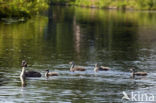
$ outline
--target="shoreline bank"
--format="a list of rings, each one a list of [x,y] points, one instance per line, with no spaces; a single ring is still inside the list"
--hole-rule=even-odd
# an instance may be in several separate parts
[[[111,9],[124,10],[147,10],[151,11],[152,10],[156,10],[156,1],[152,0],[121,0],[123,1],[119,0],[115,0],[117,1],[111,0],[77,0],[73,1],[61,0],[52,0],[51,3],[51,5],[57,5],[72,6],[84,7],[89,8],[107,9]]]
[[[40,0],[35,0],[31,1],[19,0],[21,1],[17,0],[9,1],[1,0],[0,3],[0,21],[3,18],[8,18],[19,19],[23,18],[21,19],[25,18],[23,19],[29,19],[32,15],[36,15],[37,14],[40,12],[44,11],[44,10],[48,9],[49,5],[48,1]]]

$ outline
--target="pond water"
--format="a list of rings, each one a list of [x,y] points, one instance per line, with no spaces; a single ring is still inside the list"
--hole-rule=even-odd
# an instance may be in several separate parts
[[[50,8],[47,14],[49,16],[36,16],[25,22],[12,23],[0,21],[0,102],[14,103],[31,102],[39,103],[40,102],[48,102],[55,103],[59,102],[72,103],[113,103],[122,102],[123,92],[124,91],[130,96],[132,92],[143,94],[144,93],[150,93],[156,98],[156,24],[156,12],[138,11],[124,11],[93,9],[73,7],[60,7],[56,6]],[[21,70],[21,60],[26,60],[29,65],[28,70],[35,70],[41,72],[42,76],[41,78],[27,78],[25,87],[22,87],[19,77]],[[142,77],[131,78],[131,73],[129,69],[132,67],[136,67],[136,71],[144,71],[148,73],[148,76]],[[70,67],[69,62],[74,61],[77,66],[84,66],[87,70],[84,72],[69,72]],[[95,73],[93,70],[96,63],[101,65],[108,66],[112,69],[108,71],[103,71]],[[58,72],[59,76],[46,79],[44,75],[46,69],[53,71]]]

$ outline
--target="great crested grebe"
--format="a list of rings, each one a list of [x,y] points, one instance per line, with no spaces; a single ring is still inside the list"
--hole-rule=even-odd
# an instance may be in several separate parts
[[[22,65],[22,71],[20,75],[20,77],[24,77],[22,78],[29,77],[41,77],[41,73],[34,71],[30,70],[32,71],[27,71],[25,70],[27,66],[27,62],[24,60],[23,59],[22,63],[21,67]]]
[[[78,71],[85,71],[86,69],[82,67],[75,67],[75,63],[73,61],[68,63],[71,64],[70,70],[71,72]]]
[[[95,72],[102,71],[107,71],[111,69],[108,67],[100,66],[97,64],[95,64],[94,72],[95,70]]]
[[[132,72],[132,77],[139,76],[146,76],[147,74],[147,72],[136,72],[134,67],[129,70]]]
[[[49,72],[49,70],[46,70],[45,77],[54,76],[58,76],[58,73],[56,72]]]

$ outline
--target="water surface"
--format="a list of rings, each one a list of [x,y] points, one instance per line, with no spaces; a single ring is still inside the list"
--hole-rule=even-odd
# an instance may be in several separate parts
[[[49,9],[48,16],[40,16],[34,17],[25,22],[16,23],[12,23],[0,21],[0,95],[0,102],[14,102],[18,103],[27,102],[47,102],[86,103],[106,103],[121,102],[122,94],[123,90],[128,93],[134,92],[149,93],[156,94],[156,79],[156,37],[156,12],[134,11],[124,11],[124,12],[112,10],[105,10],[69,7],[53,7]],[[21,87],[21,82],[19,78],[21,70],[20,64],[23,59],[27,60],[29,65],[28,69],[38,71],[42,73],[42,78],[28,78],[26,81],[26,87]],[[131,73],[128,69],[132,67],[135,67],[137,71],[146,71],[149,75],[145,77],[138,77],[134,79],[130,78]],[[83,66],[87,69],[85,72],[75,72],[73,73],[69,71],[70,66],[68,61],[75,61],[76,65]],[[101,65],[108,66],[112,69],[110,71],[94,73],[93,69],[95,63],[99,63]],[[60,73],[58,77],[51,77],[47,80],[44,75],[46,69]]]

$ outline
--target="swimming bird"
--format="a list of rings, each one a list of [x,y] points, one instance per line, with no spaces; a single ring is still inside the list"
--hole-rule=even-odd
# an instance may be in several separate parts
[[[107,71],[111,69],[108,67],[100,66],[97,64],[95,64],[94,72],[95,70],[95,72],[102,71]]]
[[[129,70],[132,72],[132,77],[139,76],[146,76],[147,74],[147,72],[136,72],[134,67]]]
[[[22,62],[22,66],[21,64],[22,67],[22,71],[20,75],[20,77],[24,78],[27,77],[41,77],[41,73],[34,71],[26,71],[25,68],[27,67],[27,63],[24,59]]]
[[[71,64],[70,70],[71,72],[78,71],[85,71],[86,69],[82,67],[75,67],[75,63],[73,61],[68,63]]]
[[[46,70],[45,77],[54,76],[58,76],[58,73],[56,72],[49,72],[49,70]]]

